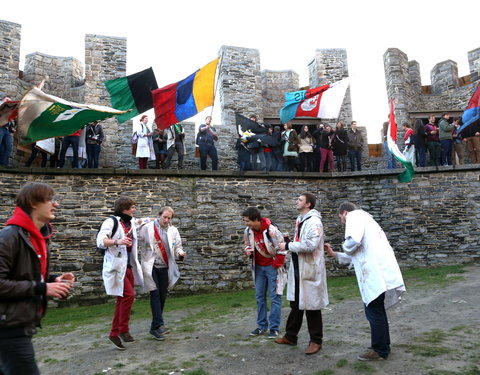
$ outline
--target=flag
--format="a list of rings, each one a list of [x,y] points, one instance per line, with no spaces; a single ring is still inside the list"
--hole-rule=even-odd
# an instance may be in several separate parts
[[[104,82],[107,90],[110,95],[112,107],[123,111],[131,110],[130,112],[117,116],[118,123],[122,123],[152,108],[153,104],[151,91],[158,88],[155,76],[151,67],[140,72],[124,77],[112,80],[108,80]]]
[[[20,144],[24,145],[44,139],[54,137],[69,135],[84,127],[87,123],[91,122],[100,121],[113,116],[125,113],[125,111],[120,111],[109,107],[94,105],[81,104],[68,101],[55,96],[46,94],[39,89],[35,87],[26,93],[19,103],[18,110],[18,122],[17,133],[20,138]]]
[[[395,121],[394,106],[394,102],[392,98],[390,101],[390,105],[389,124],[387,134],[387,144],[390,151],[399,162],[403,164],[406,170],[397,177],[400,182],[409,182],[413,179],[414,175],[414,168],[412,162],[408,161],[403,153],[400,152],[396,143],[397,137],[397,125]]]
[[[214,104],[214,85],[217,65],[219,60],[218,58],[181,81],[171,84],[159,89],[152,91],[154,109],[155,113],[155,122],[160,129],[165,129],[174,124],[194,116],[205,108]]]
[[[7,123],[15,118],[17,113],[16,110],[18,105],[18,101],[7,101],[3,102],[0,102],[0,126],[1,126]]]
[[[250,119],[238,113],[235,113],[235,122],[237,126],[237,131],[239,135],[242,135],[244,132],[249,131],[256,134],[261,133],[266,133],[266,129],[259,124],[258,122],[250,120]]]
[[[280,119],[282,123],[286,123],[296,117],[336,118],[337,118],[349,84],[348,78],[340,81],[308,90],[304,90],[293,92],[285,93],[285,103],[280,112]]]
[[[459,134],[469,126],[475,123],[480,122],[480,93],[479,86],[477,86],[467,106],[467,107],[462,116],[462,126],[458,129],[457,134]]]

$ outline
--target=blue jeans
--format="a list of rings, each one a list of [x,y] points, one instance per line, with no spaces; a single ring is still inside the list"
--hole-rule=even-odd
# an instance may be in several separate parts
[[[71,145],[73,153],[73,168],[78,168],[78,158],[79,138],[81,137],[77,136],[69,135],[70,136],[65,136],[63,137],[61,150],[59,163],[59,167],[63,169],[65,162],[67,149]]]
[[[266,171],[266,163],[264,149],[261,145],[259,148],[251,150],[251,164],[252,170],[257,171]]]
[[[88,168],[98,168],[99,164],[99,157],[101,149],[101,145],[97,144],[91,144],[87,143],[86,146],[87,157],[88,163]]]
[[[212,163],[212,170],[218,170],[218,157],[217,150],[214,144],[202,143],[199,144],[200,162],[201,170],[206,170],[207,168],[207,155],[210,156]]]
[[[355,164],[358,171],[361,171],[361,150],[353,150],[351,149],[348,151],[350,162],[351,171],[355,171]]]
[[[449,139],[445,140],[440,140],[441,146],[441,165],[452,165],[452,158],[453,140]]]
[[[386,140],[384,143],[386,160],[387,164],[387,169],[393,169],[397,168],[396,163],[396,159],[393,155],[388,147],[388,143]]]
[[[168,268],[159,268],[153,267],[152,272],[152,277],[158,289],[150,291],[150,302],[152,314],[152,318],[151,329],[156,329],[164,325],[163,314],[164,307],[168,292]]]
[[[426,146],[424,145],[415,145],[416,152],[416,156],[417,166],[420,167],[425,167],[426,165]]]
[[[277,294],[276,291],[277,270],[272,266],[263,266],[255,265],[255,285],[257,309],[257,327],[264,330],[270,329],[271,330],[279,330],[281,314],[281,305],[282,307],[281,295]],[[267,319],[267,301],[266,296],[268,290],[271,305],[269,319]]]
[[[0,127],[0,165],[3,166],[8,166],[9,162],[9,158],[11,153],[13,143],[11,134],[7,126],[2,126],[4,127]]]
[[[0,339],[0,374],[5,375],[19,375],[21,374],[36,375],[40,373],[35,360],[35,355],[31,336],[23,336],[21,337],[16,337],[4,339]]]
[[[382,357],[386,359],[390,352],[390,341],[388,320],[384,305],[385,293],[382,293],[381,295],[367,305],[365,305],[365,311],[366,317],[370,324],[371,330],[371,348],[378,353]]]

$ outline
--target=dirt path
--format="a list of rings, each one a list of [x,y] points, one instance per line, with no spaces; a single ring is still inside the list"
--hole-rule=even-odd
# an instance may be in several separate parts
[[[283,347],[264,337],[248,338],[248,332],[255,326],[255,312],[252,308],[221,319],[213,318],[187,332],[175,332],[175,321],[183,317],[188,312],[171,312],[166,317],[173,331],[165,341],[159,342],[150,338],[147,330],[149,321],[135,321],[130,329],[137,342],[129,345],[126,351],[115,350],[106,340],[110,322],[86,325],[82,329],[65,335],[35,338],[34,343],[40,368],[44,375],[143,374],[181,374],[183,369],[190,371],[202,368],[207,374],[264,375],[317,375],[376,373],[380,374],[431,375],[460,374],[480,374],[480,264],[466,267],[463,281],[452,283],[443,289],[424,290],[407,287],[402,303],[389,312],[392,347],[392,352],[387,362],[363,363],[356,360],[356,355],[369,346],[369,329],[360,300],[347,301],[331,305],[324,312],[324,343],[321,352],[312,356],[305,356],[304,351],[308,343],[305,321],[300,334],[298,347]],[[284,327],[289,308],[282,308],[282,327]]]

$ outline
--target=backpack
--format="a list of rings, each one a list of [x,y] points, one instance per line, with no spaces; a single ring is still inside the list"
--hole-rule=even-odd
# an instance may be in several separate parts
[[[110,236],[111,239],[115,234],[118,228],[118,221],[115,216],[111,215],[113,216],[108,217],[112,219],[114,223],[111,235]],[[105,253],[106,248],[102,248],[97,246],[96,248],[97,252],[101,253],[103,256]],[[97,234],[95,237],[96,238],[101,228],[101,224],[98,229]]]

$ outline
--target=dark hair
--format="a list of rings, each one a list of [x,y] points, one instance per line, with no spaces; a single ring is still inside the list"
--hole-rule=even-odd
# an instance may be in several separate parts
[[[169,206],[165,206],[161,208],[158,213],[158,216],[161,216],[162,215],[164,211],[170,211],[172,215],[172,219],[174,216],[174,211],[172,207]]]
[[[120,197],[115,201],[114,208],[114,212],[118,213],[122,213],[125,210],[129,210],[135,203],[133,200],[133,199],[126,197]]]
[[[411,128],[410,124],[407,122],[405,122],[401,125],[408,128]]]
[[[140,119],[141,122],[144,118],[149,117],[146,115],[143,115]]]
[[[354,204],[350,202],[346,201],[347,202],[342,202],[337,210],[337,214],[341,214],[345,211],[346,211],[350,212],[358,209],[358,207]]]
[[[16,205],[29,215],[33,208],[36,203],[41,203],[46,202],[54,197],[54,192],[53,188],[49,185],[44,183],[36,182],[31,182],[24,185],[20,190],[16,197]]]
[[[310,209],[312,209],[314,208],[316,203],[316,199],[314,195],[311,193],[306,192],[299,195],[304,196],[305,196],[306,200],[306,203],[310,203]]]
[[[255,120],[253,121],[257,121],[258,119],[257,115],[253,114],[251,116],[250,114],[250,119],[254,118]]]
[[[254,221],[260,221],[262,218],[260,210],[256,207],[249,207],[242,212],[242,217],[247,217],[249,220]]]
[[[312,137],[312,136],[309,130],[305,131],[304,128],[308,125],[303,125],[299,135],[300,138],[305,139],[307,137],[313,138]]]

